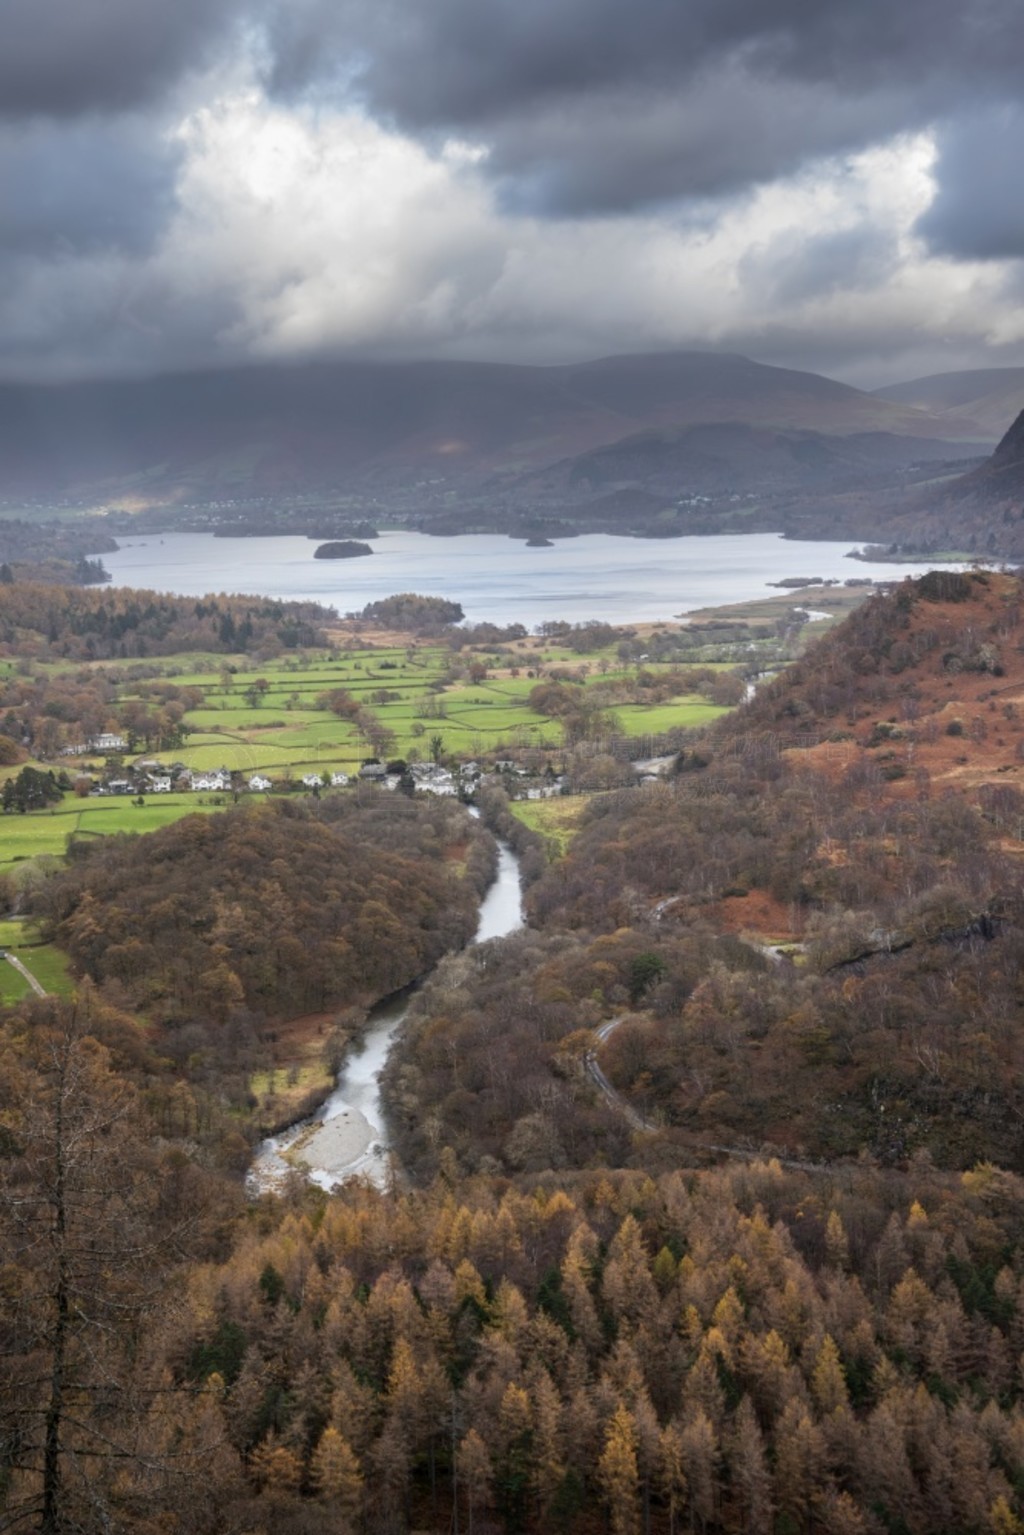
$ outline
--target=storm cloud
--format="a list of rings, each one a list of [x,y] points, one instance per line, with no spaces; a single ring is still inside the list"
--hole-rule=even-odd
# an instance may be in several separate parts
[[[12,118],[39,115],[67,118],[89,112],[121,112],[152,101],[176,82],[184,71],[201,66],[224,40],[229,25],[241,11],[241,0],[56,0],[4,0],[0,54],[0,117]]]
[[[1018,0],[633,0],[232,0],[6,0],[0,73],[0,378],[63,378],[315,356],[440,356],[557,362],[623,350],[713,345],[873,383],[938,367],[1024,361],[1024,225],[1015,171],[1024,149],[1024,112],[1017,102],[1024,16]]]
[[[969,259],[999,259],[1024,257],[1024,199],[1020,196],[1024,161],[1024,109],[1015,103],[984,109],[943,127],[937,137],[938,158],[936,167],[937,195],[919,224],[919,232],[934,250]]]
[[[665,200],[725,193],[793,170],[818,156],[859,149],[890,133],[913,131],[984,96],[1015,96],[1024,49],[1024,10],[1016,0],[776,0],[587,0],[434,0],[422,6],[404,0],[297,0],[269,18],[272,89],[292,95],[334,79],[360,92],[374,113],[414,134],[462,135],[486,146],[492,171],[510,202],[548,214],[626,211]]]

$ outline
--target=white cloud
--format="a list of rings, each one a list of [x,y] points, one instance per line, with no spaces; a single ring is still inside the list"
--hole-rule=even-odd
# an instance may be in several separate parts
[[[30,356],[38,373],[139,370],[318,355],[437,356],[553,361],[622,350],[718,345],[781,361],[805,351],[808,365],[844,370],[860,355],[862,369],[928,348],[978,350],[1024,340],[1020,327],[1006,316],[1007,263],[962,263],[930,254],[913,229],[934,198],[935,147],[927,134],[901,138],[852,157],[822,161],[787,179],[699,209],[572,220],[541,219],[502,211],[487,176],[486,150],[470,142],[450,140],[435,152],[351,109],[275,103],[237,73],[180,121],[171,134],[180,155],[173,213],[150,251],[52,256],[10,269],[0,315],[10,376],[24,375]]]

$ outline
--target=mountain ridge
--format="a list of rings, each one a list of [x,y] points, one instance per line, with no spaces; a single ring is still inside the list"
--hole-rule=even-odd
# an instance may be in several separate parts
[[[945,372],[899,383],[872,391],[875,398],[936,413],[952,426],[959,423],[965,428],[969,425],[1001,437],[1024,406],[1024,368],[995,368]]]
[[[735,354],[668,352],[630,355],[544,368],[498,363],[319,363],[173,375],[152,379],[36,386],[0,385],[0,497],[66,496],[103,503],[128,498],[159,504],[237,494],[256,497],[319,491],[390,497],[417,489],[418,480],[461,491],[514,482],[517,476],[643,433],[735,421],[752,427],[812,431],[841,436],[875,432],[948,443],[951,457],[964,457],[985,444],[935,415],[884,400],[819,375],[772,367]]]

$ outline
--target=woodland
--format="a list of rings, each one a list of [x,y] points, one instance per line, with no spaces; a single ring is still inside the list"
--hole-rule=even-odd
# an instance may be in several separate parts
[[[360,791],[189,817],[158,833],[81,845],[31,890],[34,918],[71,957],[79,985],[73,999],[33,999],[0,1014],[0,1529],[246,1535],[555,1531],[625,1535],[1020,1535],[1024,1528],[1024,1137],[1020,898],[1021,586],[1014,575],[931,576],[874,599],[738,710],[688,740],[663,784],[592,795],[557,854],[492,789],[480,797],[481,822],[521,850],[528,926],[511,937],[465,948],[495,856],[491,836],[457,804]],[[372,1001],[419,976],[408,1026],[385,1075],[397,1174],[387,1190],[356,1180],[328,1195],[300,1180],[253,1198],[243,1182],[252,1143],[267,1129],[252,1083],[303,1014],[324,1056],[341,1059]],[[598,1092],[590,1067],[597,1056],[619,1098]]]
[[[265,647],[272,653],[325,642],[323,626],[333,615],[313,602],[284,602],[256,597],[214,595],[196,600],[125,588],[102,589],[44,585],[32,580],[0,581],[0,647],[22,659],[92,660],[130,659],[188,651],[234,652]]]

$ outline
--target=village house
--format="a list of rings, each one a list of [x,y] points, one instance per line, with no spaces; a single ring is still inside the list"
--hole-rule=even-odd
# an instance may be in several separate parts
[[[194,792],[202,792],[207,791],[222,792],[230,788],[230,772],[225,768],[204,774],[192,776],[191,787]]]
[[[417,790],[443,796],[454,796],[458,791],[452,774],[449,770],[431,762],[414,762],[409,765],[409,772]]]

